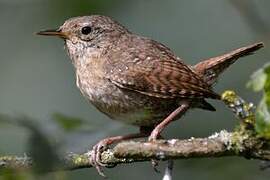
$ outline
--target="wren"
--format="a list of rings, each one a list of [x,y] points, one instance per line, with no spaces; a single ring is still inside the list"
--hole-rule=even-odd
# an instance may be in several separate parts
[[[204,99],[210,98],[220,100],[220,95],[214,92],[212,87],[221,73],[230,65],[240,57],[248,55],[262,47],[263,43],[258,43],[235,50],[220,56],[205,60],[193,66],[187,65],[166,46],[158,42],[145,37],[140,36],[133,33],[123,26],[109,17],[98,15],[76,17],[69,19],[58,29],[42,31],[36,34],[42,35],[55,36],[63,38],[69,56],[75,68],[76,74],[76,83],[82,94],[100,111],[104,113],[111,118],[122,122],[140,127],[140,133],[123,136],[110,137],[102,140],[94,146],[91,161],[101,175],[103,175],[100,166],[106,166],[101,161],[101,154],[108,145],[123,140],[150,136],[148,141],[154,141],[159,138],[162,131],[169,123],[180,118],[189,108],[199,108],[215,112],[215,108]]]

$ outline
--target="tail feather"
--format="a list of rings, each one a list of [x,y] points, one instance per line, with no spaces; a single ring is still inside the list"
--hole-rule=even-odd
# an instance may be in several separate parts
[[[205,82],[206,82],[210,85],[213,85],[217,79],[220,74],[238,59],[238,58],[253,54],[256,51],[264,46],[262,42],[260,42],[244,47],[240,48],[220,56],[211,58],[203,61],[193,66],[194,71],[198,74],[204,78]]]

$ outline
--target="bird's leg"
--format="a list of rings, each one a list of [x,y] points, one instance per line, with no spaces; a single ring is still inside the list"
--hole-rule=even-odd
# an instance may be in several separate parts
[[[105,176],[101,168],[101,166],[108,166],[108,164],[102,163],[101,160],[101,155],[103,151],[107,149],[108,146],[114,143],[120,142],[120,141],[132,139],[145,137],[149,136],[150,132],[142,127],[140,129],[140,133],[125,135],[126,136],[121,136],[109,137],[104,139],[100,141],[93,147],[91,155],[91,160],[90,158],[91,163],[97,170],[100,175],[105,177]]]
[[[190,105],[190,103],[186,101],[183,101],[180,106],[175,110],[167,117],[153,129],[148,139],[150,141],[154,141],[158,138],[165,127],[170,123],[175,120],[176,117],[179,118],[189,109]]]
[[[180,103],[182,104],[166,118],[159,124],[153,129],[154,128],[148,127],[140,127],[140,133],[133,134],[122,136],[118,136],[106,138],[98,142],[93,148],[93,150],[91,156],[91,161],[93,165],[97,170],[100,175],[105,177],[104,173],[102,171],[101,166],[108,166],[108,164],[105,164],[101,162],[101,155],[104,150],[110,145],[114,143],[120,142],[120,141],[132,139],[146,137],[150,134],[149,138],[147,139],[150,141],[154,141],[160,137],[161,137],[161,133],[164,128],[177,117],[182,116],[188,109],[190,104],[185,101]],[[155,170],[157,165],[157,162],[153,160],[152,163]]]
[[[166,118],[153,129],[148,139],[150,141],[154,141],[158,139],[158,137],[163,137],[160,135],[163,130],[170,122],[174,121],[176,117],[180,118],[189,108],[190,107],[190,103],[185,101],[186,102],[182,102],[180,106],[175,110]],[[153,167],[156,172],[159,172],[158,168],[157,170],[158,162],[156,160],[152,159],[151,162]]]

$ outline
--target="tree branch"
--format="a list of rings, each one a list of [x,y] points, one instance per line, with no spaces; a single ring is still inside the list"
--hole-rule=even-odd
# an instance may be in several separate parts
[[[181,140],[180,139],[162,140],[158,140],[154,142],[144,142],[126,141],[116,144],[114,148],[108,149],[102,153],[101,158],[102,162],[112,167],[118,164],[126,163],[130,163],[142,161],[148,161],[152,159],[160,160],[193,158],[235,156],[244,157],[248,159],[259,159],[261,160],[270,161],[270,140],[257,135],[255,128],[255,117],[253,105],[244,101],[232,91],[225,91],[222,95],[222,99],[227,106],[234,112],[240,121],[240,123],[233,133],[223,130],[211,136],[204,138],[193,138]],[[48,171],[62,169],[70,170],[75,169],[92,167],[90,160],[91,151],[81,154],[71,153],[60,157],[62,163],[55,167]],[[0,169],[28,169],[35,166],[35,162],[28,156],[19,157],[15,156],[4,156],[0,158]]]
[[[202,157],[212,157],[235,156],[239,156],[251,159],[270,160],[270,149],[265,149],[265,144],[264,140],[252,137],[243,136],[238,133],[230,133],[224,130],[206,138],[193,138],[182,140],[177,139],[165,140],[159,140],[156,142],[140,142],[128,141],[119,143],[113,149],[109,149],[102,153],[102,162],[113,166],[118,164],[144,161],[148,161],[153,158],[158,160],[177,159],[182,159]],[[83,154],[67,154],[63,159],[63,165],[59,168],[68,170],[81,168],[92,167],[90,161],[91,151]],[[0,168],[4,168],[29,169],[33,164],[31,158],[26,156],[22,157],[12,156],[4,156],[0,158]]]

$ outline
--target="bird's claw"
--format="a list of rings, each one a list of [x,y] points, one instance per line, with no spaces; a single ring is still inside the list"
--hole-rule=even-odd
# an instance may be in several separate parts
[[[101,156],[102,152],[103,152],[107,149],[107,145],[106,141],[102,140],[93,147],[90,160],[92,165],[93,165],[101,176],[106,177],[103,171],[102,167],[105,167],[109,165],[107,164],[102,162]]]

